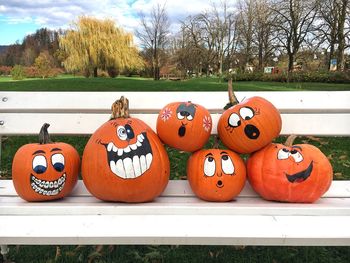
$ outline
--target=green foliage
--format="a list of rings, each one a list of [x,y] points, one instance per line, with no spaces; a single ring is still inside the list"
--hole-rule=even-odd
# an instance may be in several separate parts
[[[23,66],[19,65],[15,65],[12,69],[11,71],[11,75],[13,80],[20,80],[24,79],[25,75],[24,74],[24,70]]]

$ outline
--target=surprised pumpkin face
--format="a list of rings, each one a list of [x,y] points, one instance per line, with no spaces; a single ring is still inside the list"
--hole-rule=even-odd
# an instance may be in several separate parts
[[[229,150],[211,149],[206,150],[201,150],[194,153],[189,159],[187,165],[187,174],[189,182],[194,193],[201,199],[209,201],[229,201],[239,194],[244,186],[246,177],[246,171],[244,162],[237,154]]]
[[[160,111],[157,121],[157,131],[158,135],[163,142],[172,147],[181,150],[191,152],[201,149],[208,140],[211,133],[212,125],[212,120],[209,111],[200,105],[189,102],[175,102],[167,105]]]

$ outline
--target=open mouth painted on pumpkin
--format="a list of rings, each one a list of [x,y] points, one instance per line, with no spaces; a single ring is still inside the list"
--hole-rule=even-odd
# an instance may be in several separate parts
[[[66,174],[64,173],[60,178],[54,181],[48,181],[40,179],[31,174],[30,179],[30,183],[33,190],[37,193],[42,195],[51,196],[58,195],[62,190],[64,186],[66,179]]]
[[[311,161],[311,162],[307,169],[303,171],[296,173],[292,175],[290,175],[286,174],[288,181],[292,183],[299,183],[305,181],[310,175],[312,171],[313,167],[313,161]]]
[[[218,180],[216,185],[218,188],[222,188],[224,185],[222,181],[220,180]]]
[[[124,179],[131,179],[136,178],[140,176],[146,172],[150,167],[153,159],[152,150],[145,131],[137,136],[137,140],[135,144],[130,144],[124,148],[119,148],[112,142],[107,143],[109,144],[104,144],[107,150],[108,162],[111,172],[117,176]]]

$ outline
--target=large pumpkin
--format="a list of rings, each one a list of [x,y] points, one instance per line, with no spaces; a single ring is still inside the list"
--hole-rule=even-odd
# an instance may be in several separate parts
[[[164,143],[174,148],[188,152],[192,152],[201,149],[209,139],[212,127],[212,120],[209,112],[207,109],[200,105],[189,102],[174,102],[165,106],[159,113],[157,121],[157,134]]]
[[[50,125],[45,123],[42,127],[39,136],[39,143],[26,144],[19,148],[14,157],[12,165],[12,178],[15,189],[19,196],[25,200],[30,201],[44,201],[58,199],[63,197],[69,194],[75,185],[77,181],[80,168],[80,159],[79,155],[73,146],[65,143],[59,142],[54,143],[50,141],[47,129]]]
[[[246,177],[246,169],[243,160],[235,153],[233,151],[220,149],[203,149],[192,154],[188,160],[187,165],[187,178],[194,193],[200,198],[207,201],[230,201],[239,194],[245,185]]]
[[[247,165],[248,178],[253,189],[263,197],[268,200],[273,200],[285,202],[294,202],[309,203],[314,202],[320,198],[329,188],[331,184],[333,173],[331,164],[325,155],[315,146],[308,144],[302,144],[292,145],[293,138],[291,137],[285,145],[281,144],[270,144],[259,151],[255,152],[248,160]]]
[[[82,161],[82,175],[84,183],[91,194],[102,200],[110,201],[133,202],[145,202],[150,201],[162,193],[168,183],[170,166],[168,157],[163,145],[157,136],[147,124],[140,120],[129,116],[128,109],[128,101],[123,97],[112,105],[112,118],[95,131],[89,140],[84,150]]]
[[[233,106],[224,111],[219,120],[218,125],[218,133],[221,140],[225,146],[238,153],[250,153],[262,148],[271,142],[274,138],[278,137],[281,130],[282,124],[281,118],[279,113],[272,103],[265,99],[257,96],[246,99],[239,103],[232,90],[232,79],[229,82],[229,87],[230,101]]]

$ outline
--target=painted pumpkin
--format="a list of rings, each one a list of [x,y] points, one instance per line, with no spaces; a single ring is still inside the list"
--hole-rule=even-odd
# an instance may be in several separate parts
[[[220,149],[204,149],[196,152],[191,155],[187,163],[187,178],[194,193],[200,198],[207,201],[230,201],[238,195],[244,187],[246,179],[246,168],[244,163],[240,156],[232,151]]]
[[[165,106],[159,113],[157,121],[157,134],[164,143],[174,148],[188,152],[192,152],[201,149],[209,139],[212,127],[212,120],[209,112],[207,109],[200,105],[189,102],[174,102]]]
[[[286,202],[292,202],[309,203],[314,202],[320,198],[329,188],[331,184],[333,175],[332,167],[326,156],[315,146],[308,144],[302,144],[292,145],[293,137],[290,137],[286,145],[280,144],[270,144],[259,151],[255,152],[247,161],[248,178],[253,189],[265,199]]]
[[[280,134],[282,123],[280,115],[274,105],[265,99],[257,96],[245,99],[245,100],[239,103],[232,90],[232,79],[229,82],[229,87],[230,101],[233,106],[224,111],[219,120],[218,125],[218,133],[221,140],[225,146],[238,153],[251,153],[264,147]]]
[[[61,142],[51,143],[47,129],[50,124],[44,124],[40,131],[39,138],[40,143],[27,144],[18,149],[14,157],[12,165],[12,178],[15,189],[19,196],[25,200],[30,201],[44,201],[58,199],[64,197],[70,193],[77,181],[80,168],[80,159],[79,155],[73,146]]]
[[[152,200],[162,193],[168,183],[170,166],[168,157],[164,147],[156,134],[149,126],[139,119],[130,117],[128,111],[128,101],[123,97],[112,105],[112,118],[95,131],[89,140],[84,150],[82,161],[82,175],[84,183],[91,194],[102,200],[110,201],[131,202],[146,202]]]

